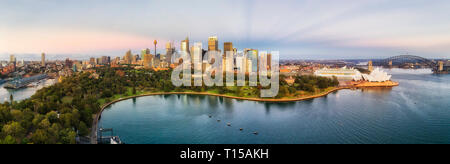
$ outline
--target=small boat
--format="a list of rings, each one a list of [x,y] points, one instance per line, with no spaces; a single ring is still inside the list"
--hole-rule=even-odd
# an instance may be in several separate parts
[[[222,120],[218,119],[217,122],[220,122]]]
[[[231,126],[231,123],[227,123],[227,126]]]
[[[209,115],[209,119],[210,118],[213,116]]]
[[[241,131],[243,131],[243,128],[238,129]]]
[[[253,132],[254,135],[258,135],[258,132]]]

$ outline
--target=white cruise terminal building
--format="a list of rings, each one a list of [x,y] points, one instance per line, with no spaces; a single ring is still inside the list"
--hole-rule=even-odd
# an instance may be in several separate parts
[[[361,74],[357,69],[344,67],[342,68],[323,68],[315,71],[314,73],[316,76],[329,77],[336,76],[337,78],[344,79],[351,79],[355,81],[359,81],[363,80],[371,82],[382,82],[389,81],[393,75],[389,75],[385,72],[377,68],[374,70],[369,74]]]
[[[316,76],[329,77],[336,76],[337,78],[344,79],[357,79],[361,80],[361,73],[356,69],[352,68],[348,68],[345,66],[346,67],[338,68],[323,68],[315,71],[314,73]]]

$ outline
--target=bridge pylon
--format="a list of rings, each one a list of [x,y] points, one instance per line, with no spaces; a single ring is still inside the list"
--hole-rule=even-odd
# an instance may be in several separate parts
[[[373,70],[373,63],[371,59],[368,63],[368,69],[371,73]]]

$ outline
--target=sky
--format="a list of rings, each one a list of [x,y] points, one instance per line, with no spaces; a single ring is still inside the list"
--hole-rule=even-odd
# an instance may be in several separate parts
[[[192,46],[194,42],[203,42],[203,47],[207,49],[207,40],[209,36],[218,36],[221,50],[224,42],[232,42],[237,49],[252,48],[262,51],[280,51],[280,59],[352,59],[385,58],[407,53],[428,58],[450,58],[450,0],[276,0],[111,0],[0,0],[0,59],[8,59],[10,54],[15,54],[18,59],[39,58],[44,51],[49,59],[86,58],[93,56],[122,56],[130,48],[134,54],[147,47],[153,49],[153,40],[158,40],[157,53],[164,53],[165,43],[171,41],[178,48],[181,40],[189,37]]]

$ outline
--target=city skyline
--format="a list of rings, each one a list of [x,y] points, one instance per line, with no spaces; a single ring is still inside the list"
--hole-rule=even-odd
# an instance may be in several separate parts
[[[123,56],[129,48],[135,54],[146,48],[153,49],[153,40],[158,40],[158,53],[165,53],[165,43],[172,41],[177,49],[180,50],[180,42],[189,36],[190,46],[197,42],[207,45],[209,36],[218,36],[218,45],[221,50],[225,42],[232,42],[237,49],[251,48],[269,51],[280,51],[280,59],[300,59],[381,58],[407,53],[429,58],[448,58],[450,54],[450,23],[446,20],[450,15],[445,6],[450,5],[448,1],[431,1],[417,0],[400,2],[387,0],[367,1],[282,1],[282,3],[269,1],[173,1],[169,2],[155,1],[63,1],[29,1],[25,0],[11,1],[7,0],[0,2],[0,21],[4,23],[0,27],[0,60],[7,60],[10,54],[14,54],[18,59],[39,59],[41,53],[45,53],[47,59],[83,58],[106,56]]]

